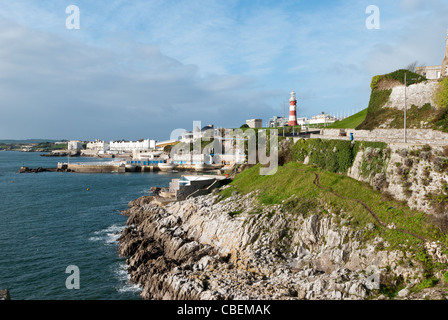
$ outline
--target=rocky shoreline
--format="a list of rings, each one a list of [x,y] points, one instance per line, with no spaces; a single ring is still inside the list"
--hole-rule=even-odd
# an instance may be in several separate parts
[[[291,214],[280,205],[260,206],[255,203],[254,194],[240,195],[234,192],[231,197],[221,200],[221,196],[216,193],[176,202],[164,206],[154,203],[152,197],[142,197],[129,203],[129,209],[123,212],[128,218],[127,225],[119,239],[119,255],[126,257],[131,282],[138,284],[143,288],[141,295],[143,299],[235,300],[308,299],[336,300],[347,299],[388,299],[378,291],[381,286],[402,287],[398,294],[398,299],[444,299],[447,291],[431,287],[413,294],[409,288],[421,281],[424,271],[417,263],[402,263],[413,259],[412,255],[402,251],[380,250],[378,244],[389,246],[380,239],[375,239],[368,243],[362,241],[362,231],[352,231],[348,220],[342,219],[328,207],[328,214],[322,215],[311,212],[303,215]]]

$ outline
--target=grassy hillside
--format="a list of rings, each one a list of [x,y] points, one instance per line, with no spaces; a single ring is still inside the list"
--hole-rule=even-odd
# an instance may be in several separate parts
[[[345,221],[353,231],[359,234],[360,240],[366,243],[380,236],[390,246],[381,246],[381,250],[400,250],[407,254],[411,253],[421,264],[426,278],[422,283],[422,287],[426,282],[437,283],[434,276],[437,271],[446,271],[447,265],[434,262],[424,248],[422,238],[448,244],[448,237],[432,224],[429,216],[421,212],[410,209],[405,203],[393,199],[372,188],[367,184],[337,173],[332,173],[314,166],[310,166],[295,162],[291,162],[280,167],[275,175],[263,176],[259,174],[260,165],[250,168],[237,175],[228,188],[221,191],[223,198],[230,197],[235,190],[242,195],[258,190],[257,198],[261,209],[255,209],[253,214],[259,214],[263,205],[281,205],[281,211],[305,217],[312,215],[321,215],[335,214],[336,221]],[[372,210],[381,221],[380,223],[362,203]],[[395,229],[385,227],[385,225],[394,225]],[[316,182],[317,176],[319,176],[319,187]]]
[[[364,120],[367,114],[367,108],[347,118],[340,121],[338,121],[333,124],[326,127],[327,128],[338,128],[353,129],[360,125]]]
[[[377,228],[368,235],[369,237],[377,235],[388,241],[395,250],[406,243],[413,244],[411,250],[421,250],[422,241],[410,235],[381,227],[367,210],[356,201],[351,201],[347,199],[358,199],[367,204],[378,216],[382,220],[388,224],[393,224],[398,228],[407,230],[426,238],[446,243],[448,239],[446,235],[441,233],[430,221],[429,217],[423,213],[410,209],[405,203],[391,199],[385,199],[381,192],[375,190],[367,184],[340,174],[333,173],[311,166],[292,162],[279,168],[275,175],[263,176],[259,174],[259,165],[253,167],[244,171],[235,177],[231,184],[232,188],[223,190],[224,195],[230,195],[235,189],[239,192],[245,194],[257,190],[261,191],[258,197],[260,204],[285,204],[291,206],[288,200],[294,195],[298,195],[301,200],[293,205],[293,210],[305,207],[310,209],[305,214],[312,212],[319,214],[327,214],[323,208],[323,202],[330,204],[336,212],[341,210],[352,215],[351,225],[356,229],[363,229],[369,223],[375,223]],[[342,199],[329,192],[318,188],[313,182],[315,178],[315,173],[319,174],[322,186],[330,188],[346,198]]]

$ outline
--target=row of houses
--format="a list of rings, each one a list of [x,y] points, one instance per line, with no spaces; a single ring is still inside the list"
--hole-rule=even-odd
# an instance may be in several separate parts
[[[100,153],[104,153],[109,151],[121,153],[124,152],[132,152],[135,150],[147,150],[156,149],[156,141],[151,139],[141,139],[137,141],[126,141],[128,140],[111,141],[109,142],[96,139],[98,140],[92,141],[87,143],[86,148],[87,150],[91,150]],[[74,151],[78,151],[83,149],[83,142],[78,140],[73,140],[68,142],[68,150]]]

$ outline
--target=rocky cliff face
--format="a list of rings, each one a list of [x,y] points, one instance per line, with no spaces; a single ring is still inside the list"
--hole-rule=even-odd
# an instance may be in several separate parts
[[[128,225],[121,235],[119,253],[128,258],[127,263],[132,282],[140,284],[143,288],[142,295],[144,299],[343,299],[365,299],[369,297],[378,297],[379,286],[396,286],[417,283],[425,272],[412,257],[402,251],[386,251],[388,244],[377,238],[367,242],[363,240],[364,230],[353,231],[350,225],[350,214],[334,211],[324,203],[319,203],[319,210],[314,209],[302,214],[288,212],[283,205],[261,206],[255,201],[253,193],[243,196],[237,194],[220,201],[220,195],[208,195],[174,203],[164,207],[156,205],[146,198],[130,203],[131,208],[124,213],[129,216]],[[408,296],[410,292],[401,290],[401,296]]]
[[[389,152],[386,158],[383,151],[370,148],[359,151],[347,175],[353,178],[370,183],[375,188],[391,194],[396,199],[404,201],[412,208],[441,218],[446,217],[448,206],[448,148],[439,146],[431,146],[391,144],[388,146]],[[373,165],[379,162],[381,159],[382,167],[374,170]]]

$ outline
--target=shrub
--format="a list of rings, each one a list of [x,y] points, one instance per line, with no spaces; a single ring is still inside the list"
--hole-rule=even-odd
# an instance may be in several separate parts
[[[445,282],[448,282],[448,272],[446,272],[443,274],[443,278]]]
[[[404,163],[404,165],[408,167],[412,167],[413,163],[413,160],[410,158],[405,158]]]
[[[306,140],[300,140],[296,142],[292,149],[292,156],[294,160],[303,162],[308,155],[310,165],[316,165],[321,168],[333,172],[346,173],[353,163],[354,158],[358,149],[353,148],[350,141],[332,140],[310,139]]]
[[[439,281],[437,278],[433,277],[426,279],[421,282],[421,283],[416,286],[416,290],[420,291],[426,288],[430,288],[435,286]]]
[[[435,157],[433,161],[434,167],[436,171],[441,172],[445,171],[447,169],[448,165],[448,158],[442,157]]]
[[[373,185],[374,189],[379,190],[383,189],[386,184],[386,175],[383,173],[377,173],[374,177],[372,183],[373,181]]]
[[[372,92],[374,90],[375,90],[378,83],[382,78],[382,76],[381,75],[377,75],[372,78],[371,85],[370,84]]]
[[[431,146],[427,144],[425,144],[422,148],[422,150],[427,152],[432,150]]]
[[[423,76],[414,72],[404,69],[400,69],[391,73],[384,75],[384,78],[389,79],[396,80],[404,84],[405,76],[406,73],[406,82],[408,86],[414,84],[422,82],[428,80]]]
[[[438,107],[437,113],[433,119],[434,126],[438,129],[444,131],[448,131],[448,78],[446,78],[441,81],[437,90],[435,94],[435,102]]]
[[[448,108],[448,78],[444,78],[439,84],[439,87],[435,95],[435,101],[439,108],[444,108],[444,109]]]

